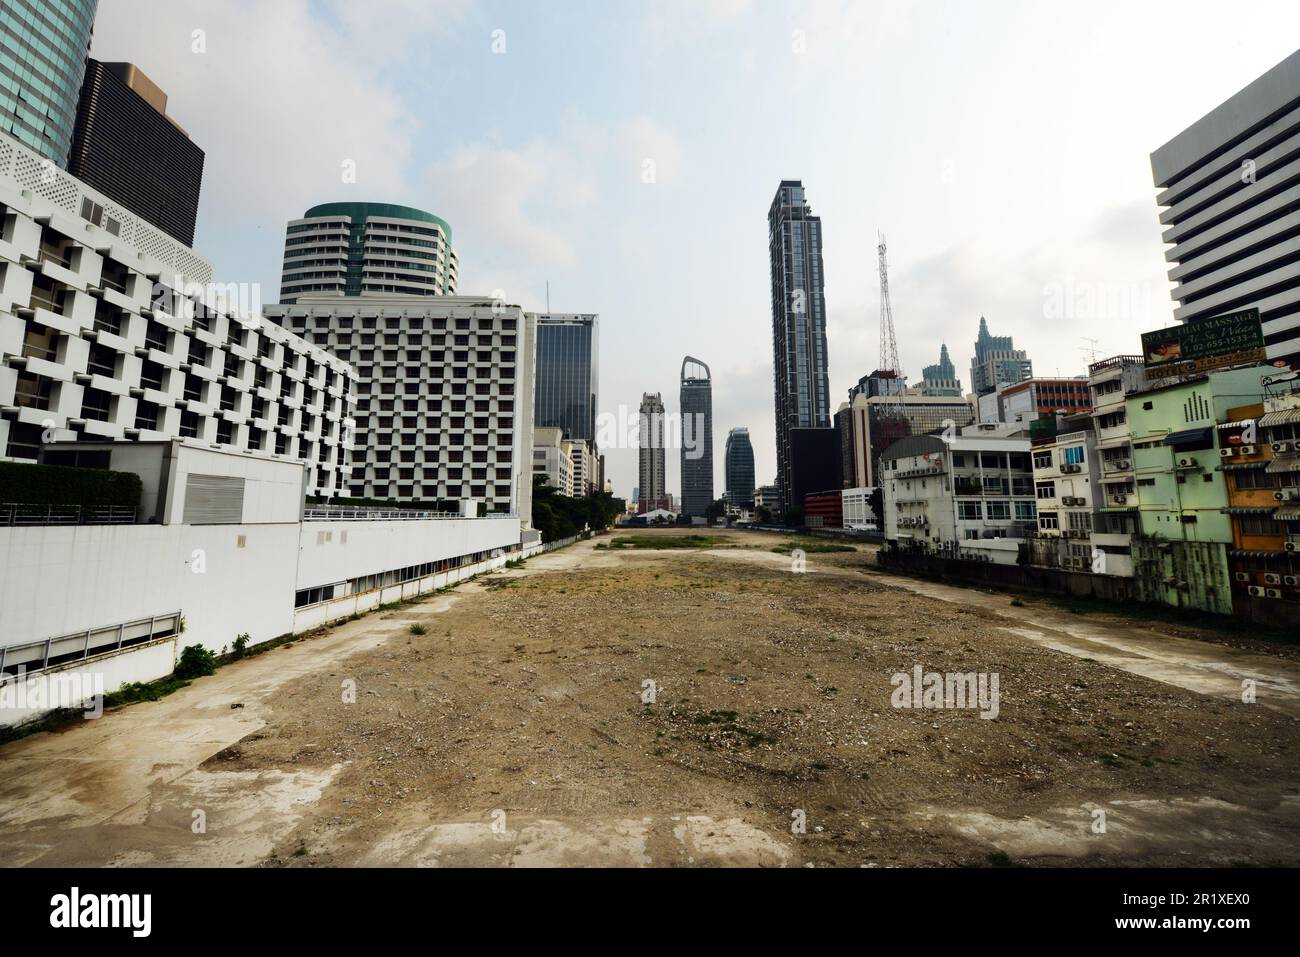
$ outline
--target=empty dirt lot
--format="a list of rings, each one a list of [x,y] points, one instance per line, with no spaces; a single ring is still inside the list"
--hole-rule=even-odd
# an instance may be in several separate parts
[[[612,549],[589,542],[227,667],[170,697],[0,747],[0,854],[8,863],[38,865],[741,865],[827,866],[1300,864],[1300,670],[1295,649],[1068,611],[1043,602],[894,579],[876,573],[871,553],[809,554],[804,575],[772,549],[788,538],[719,532],[724,541],[706,549]],[[986,720],[978,709],[894,708],[894,674],[926,672],[997,675],[997,717]],[[1242,680],[1255,681],[1257,702],[1241,702]]]

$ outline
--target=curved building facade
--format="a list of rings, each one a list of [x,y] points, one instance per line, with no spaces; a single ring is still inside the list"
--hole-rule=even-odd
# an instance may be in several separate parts
[[[688,356],[683,361],[680,377],[680,407],[682,420],[681,471],[682,491],[681,508],[682,514],[703,518],[714,499],[712,427],[712,385],[710,368],[701,360]]]
[[[453,296],[457,287],[458,257],[452,245],[452,229],[444,219],[411,207],[380,203],[331,203],[310,208],[301,219],[290,221],[287,227],[281,291],[281,304],[295,304],[300,297],[357,296]]]

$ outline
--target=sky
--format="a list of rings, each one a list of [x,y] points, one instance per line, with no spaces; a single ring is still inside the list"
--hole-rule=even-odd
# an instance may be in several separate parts
[[[451,223],[464,294],[497,294],[532,311],[551,310],[600,314],[600,410],[634,417],[643,392],[661,392],[669,413],[678,408],[678,374],[685,354],[708,361],[714,378],[716,493],[722,495],[725,436],[733,426],[750,429],[760,485],[774,481],[775,459],[767,209],[781,179],[801,179],[823,224],[831,403],[879,364],[878,232],[888,237],[892,304],[903,371],[915,382],[945,342],[966,388],[979,318],[1029,352],[1037,375],[1082,375],[1090,358],[1138,351],[1139,333],[1174,323],[1149,154],[1295,50],[1300,38],[1300,3],[1257,0],[1234,14],[1218,2],[993,0],[366,0],[101,0],[91,55],[134,62],[170,96],[168,112],[207,153],[195,249],[215,263],[215,282],[259,284],[263,302],[277,301],[285,223],[319,202],[398,202],[433,212]],[[608,474],[621,497],[637,485],[637,450],[608,448]],[[668,454],[668,490],[680,492],[678,461]]]

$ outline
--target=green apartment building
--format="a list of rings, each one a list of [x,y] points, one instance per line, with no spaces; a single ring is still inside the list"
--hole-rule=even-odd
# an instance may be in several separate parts
[[[1227,552],[1233,540],[1227,489],[1216,440],[1216,425],[1227,420],[1227,410],[1262,400],[1261,378],[1278,370],[1265,366],[1219,371],[1129,394],[1125,403],[1132,440],[1134,469],[1139,506],[1139,534],[1132,547],[1140,600],[1231,615],[1232,599]]]

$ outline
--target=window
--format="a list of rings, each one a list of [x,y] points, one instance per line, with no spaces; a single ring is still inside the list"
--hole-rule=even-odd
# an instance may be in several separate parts
[[[978,520],[982,519],[982,508],[980,502],[971,502],[963,501],[958,503],[958,517],[962,520]]]
[[[992,521],[1001,520],[1009,520],[1011,516],[1011,512],[1010,503],[1003,501],[987,503],[987,507],[988,519]]]
[[[1031,521],[1035,519],[1036,515],[1036,506],[1034,502],[1026,501],[1018,501],[1014,503],[1016,520],[1021,521]]]
[[[1055,482],[1042,482],[1036,484],[1036,497],[1039,499],[1050,499],[1056,497]]]
[[[1033,457],[1033,465],[1036,470],[1046,470],[1052,468],[1052,458],[1050,452],[1044,453],[1035,453]]]
[[[1073,446],[1062,450],[1063,454],[1062,460],[1064,464],[1082,465],[1084,461],[1084,455],[1085,451],[1083,446]]]
[[[1043,530],[1054,530],[1059,529],[1059,518],[1057,513],[1053,512],[1041,513],[1039,516],[1039,528]]]

